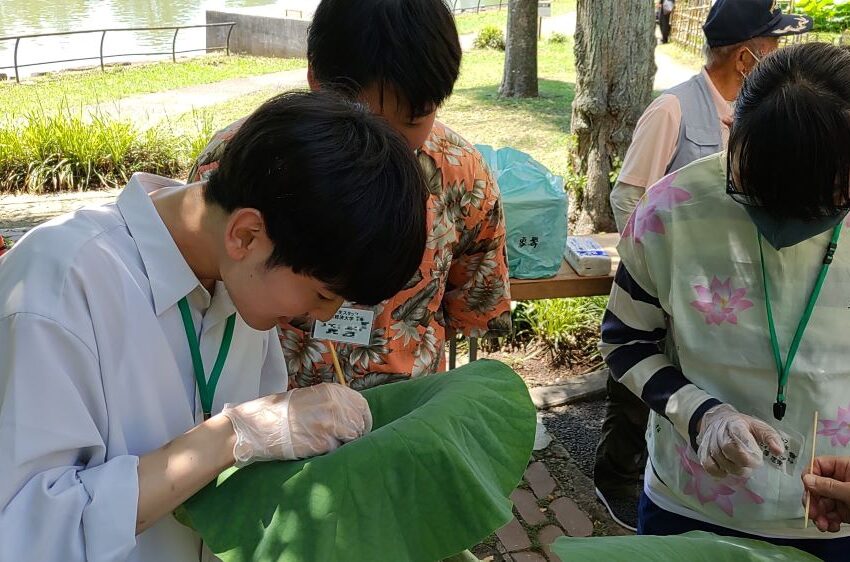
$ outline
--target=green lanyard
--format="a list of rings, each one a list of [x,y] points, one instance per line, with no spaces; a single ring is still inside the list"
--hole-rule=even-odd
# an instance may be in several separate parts
[[[221,345],[208,382],[206,378],[198,339],[187,299],[183,297],[178,303],[191,353],[195,378],[200,396],[205,420],[210,418],[216,387],[230,348],[235,324],[235,313],[227,318]]]
[[[813,288],[805,309],[799,322],[785,361],[784,366],[781,358],[772,311],[770,296],[770,285],[766,270],[761,235],[758,236],[766,309],[771,345],[777,370],[778,382],[776,401],[773,407],[774,417],[778,420],[782,420],[786,411],[786,398],[785,393],[791,368],[800,344],[827,276],[830,264],[832,263],[843,224],[839,223],[833,230],[831,242],[828,244],[819,275]]]

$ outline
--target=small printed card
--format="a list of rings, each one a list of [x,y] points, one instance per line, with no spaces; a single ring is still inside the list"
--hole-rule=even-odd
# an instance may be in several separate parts
[[[794,475],[796,470],[798,461],[803,443],[802,436],[792,433],[790,434],[783,431],[779,431],[783,445],[783,452],[778,456],[773,454],[766,444],[761,444],[765,463],[768,466],[781,471],[790,476]]]
[[[374,320],[374,311],[347,307],[341,307],[332,319],[327,322],[316,320],[313,332],[313,338],[357,345],[369,345],[371,339],[372,327]]]

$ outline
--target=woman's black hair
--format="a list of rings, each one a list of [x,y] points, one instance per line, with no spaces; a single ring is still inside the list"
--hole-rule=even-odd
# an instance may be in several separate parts
[[[204,199],[231,212],[242,207],[260,210],[274,248],[268,267],[285,266],[323,282],[336,294],[354,302],[373,305],[396,294],[407,284],[420,266],[425,247],[427,190],[418,161],[404,139],[381,118],[370,113],[366,108],[330,92],[288,92],[269,99],[248,118],[228,144],[216,171],[209,176]]]
[[[763,59],[745,81],[738,99],[729,144],[735,187],[777,217],[806,219],[835,214],[850,205],[850,52],[828,44],[808,43],[782,48]]]

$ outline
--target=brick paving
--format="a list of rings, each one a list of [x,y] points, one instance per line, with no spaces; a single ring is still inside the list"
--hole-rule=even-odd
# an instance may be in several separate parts
[[[515,517],[495,534],[497,553],[486,555],[480,559],[489,562],[563,562],[551,552],[549,546],[560,536],[588,537],[594,533],[594,523],[586,512],[581,509],[575,501],[565,495],[543,462],[536,460],[529,464],[523,479],[518,488],[510,496],[515,505]]]

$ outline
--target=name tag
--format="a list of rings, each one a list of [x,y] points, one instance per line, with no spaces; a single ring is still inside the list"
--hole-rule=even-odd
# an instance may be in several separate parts
[[[374,311],[354,308],[341,307],[329,322],[315,321],[313,332],[313,338],[357,345],[369,345],[371,338],[372,327],[374,320]]]

